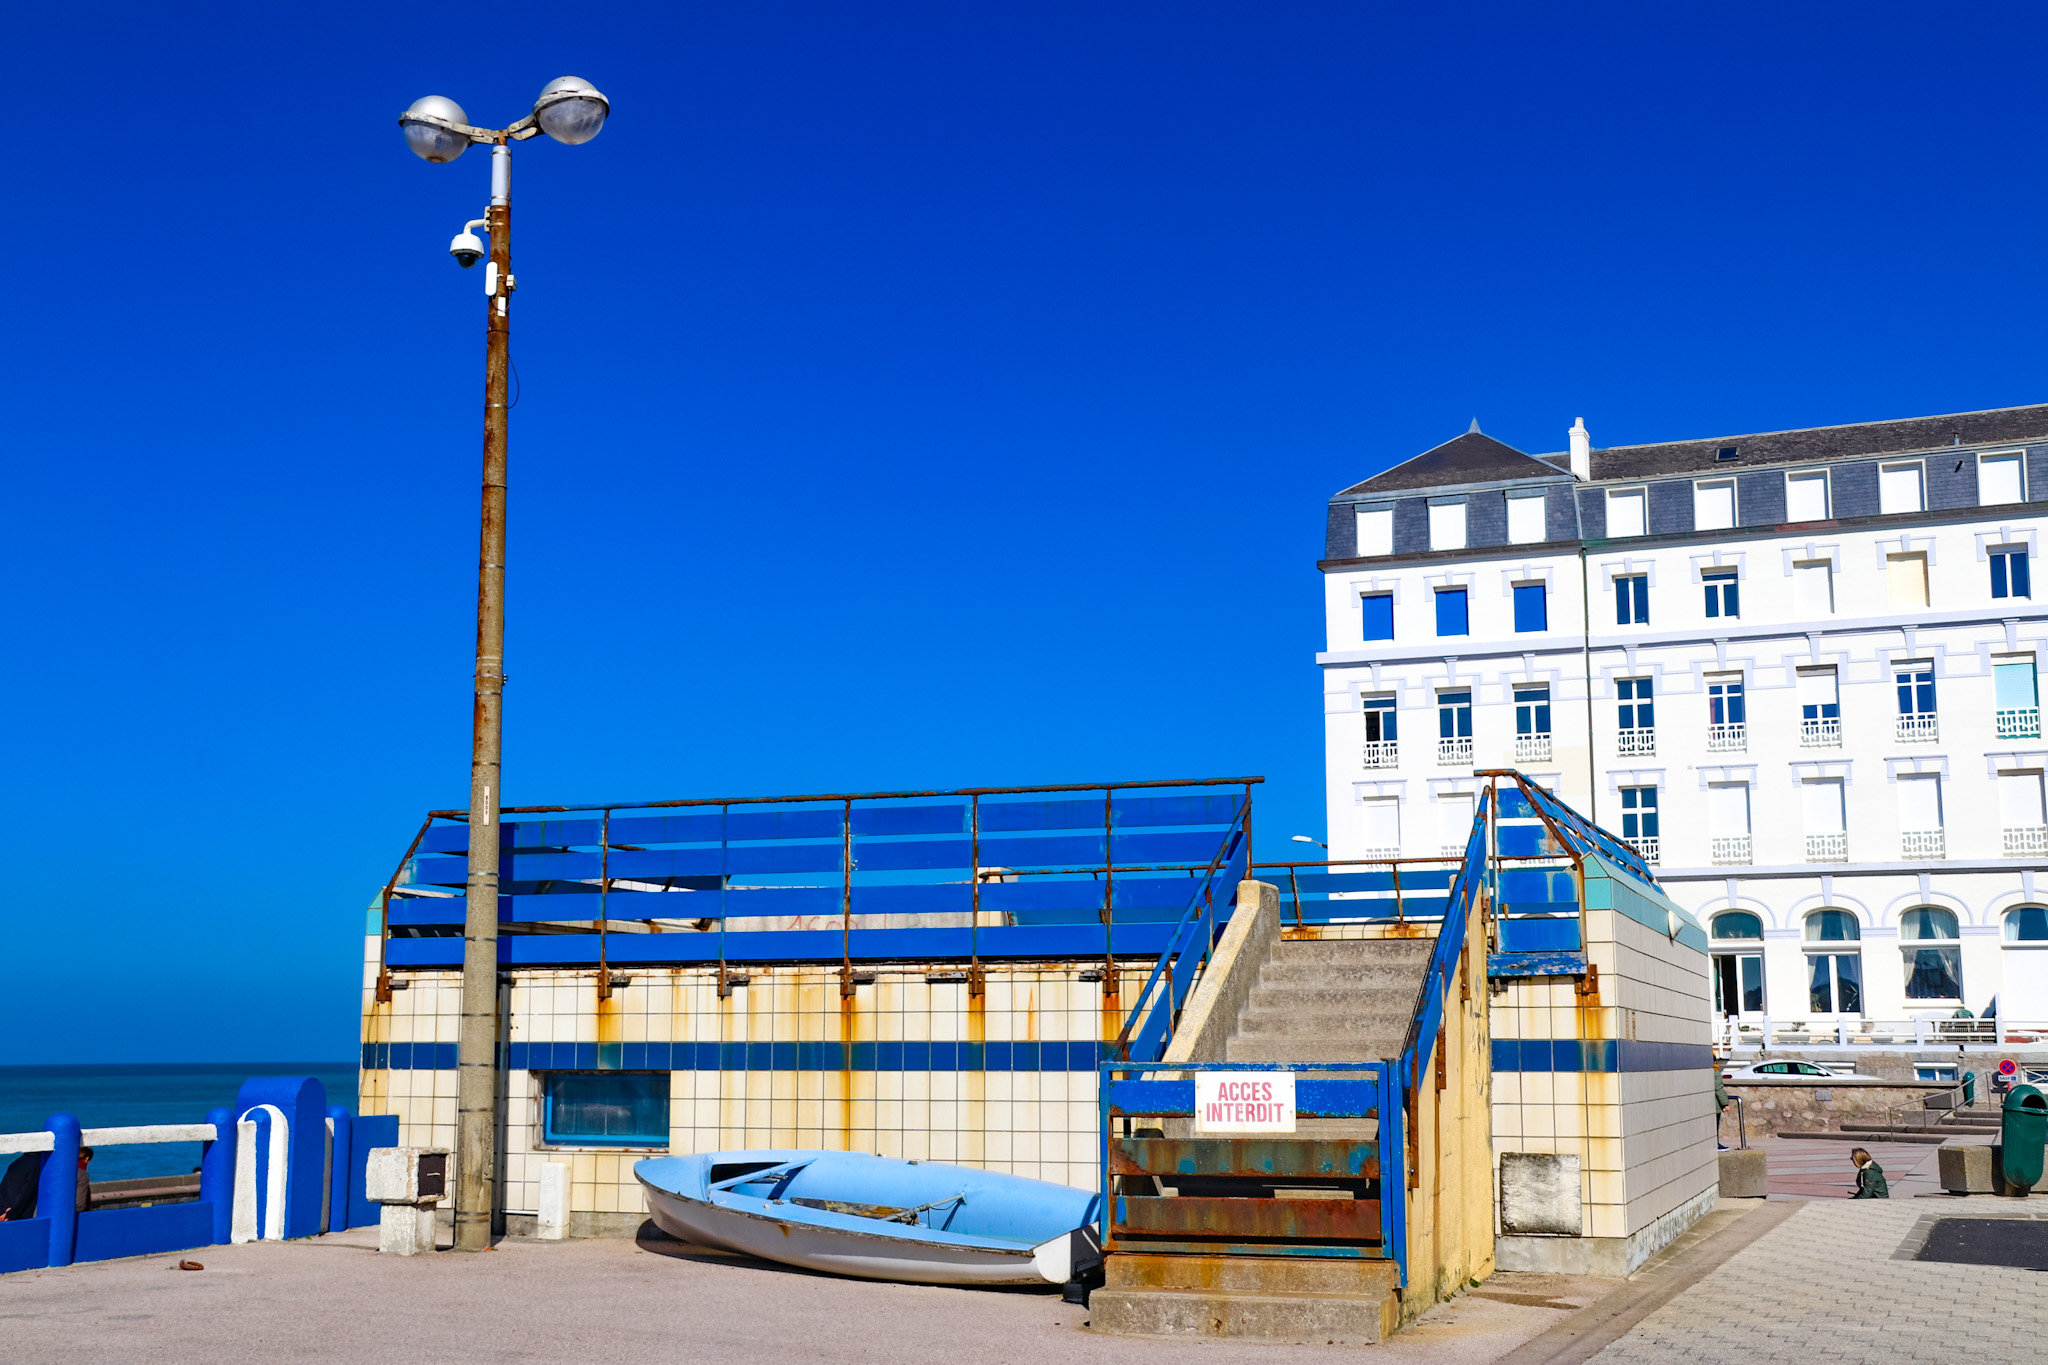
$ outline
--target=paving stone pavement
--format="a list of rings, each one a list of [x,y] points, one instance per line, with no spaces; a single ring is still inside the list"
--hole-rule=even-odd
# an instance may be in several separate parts
[[[2048,1216],[2048,1200],[2039,1210],[2005,1200],[1972,1197],[1878,1201],[1814,1200],[1590,1358],[1600,1365],[1667,1365],[1671,1362],[1742,1365],[1782,1359],[1805,1365],[2039,1365],[2048,1355],[2041,1324],[2048,1321],[2048,1275],[2026,1270],[1916,1262],[1909,1258],[1933,1217]]]

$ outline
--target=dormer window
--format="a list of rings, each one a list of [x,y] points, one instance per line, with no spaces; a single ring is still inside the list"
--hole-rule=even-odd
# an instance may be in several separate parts
[[[1721,462],[1735,461],[1739,455],[1739,447],[1734,446],[1720,447],[1716,453],[1716,461]]]

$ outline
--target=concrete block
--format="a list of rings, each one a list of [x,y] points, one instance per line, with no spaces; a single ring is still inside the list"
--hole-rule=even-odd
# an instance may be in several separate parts
[[[371,1202],[413,1204],[440,1200],[446,1196],[448,1153],[446,1149],[411,1147],[386,1147],[371,1149],[366,1162],[365,1195]]]
[[[1726,1198],[1765,1198],[1768,1194],[1767,1154],[1761,1149],[1723,1151],[1719,1153],[1719,1196]]]
[[[432,1206],[386,1203],[381,1207],[379,1227],[379,1252],[404,1256],[410,1256],[434,1251],[436,1243],[436,1211]]]
[[[567,1235],[569,1219],[570,1166],[563,1162],[547,1162],[541,1165],[535,1236],[545,1240],[561,1240]]]
[[[1992,1147],[1978,1146],[1943,1146],[1937,1153],[1940,1184],[1945,1191],[1956,1194],[1987,1194],[1993,1192],[1992,1161]]]
[[[1507,1152],[1500,1159],[1500,1202],[1502,1232],[1510,1234],[1580,1235],[1583,1222],[1579,1155]]]

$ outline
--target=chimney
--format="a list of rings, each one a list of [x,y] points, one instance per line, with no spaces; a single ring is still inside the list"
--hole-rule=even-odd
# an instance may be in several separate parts
[[[1582,417],[1576,419],[1569,433],[1570,445],[1570,470],[1575,480],[1590,481],[1590,435],[1585,426],[1584,421]]]

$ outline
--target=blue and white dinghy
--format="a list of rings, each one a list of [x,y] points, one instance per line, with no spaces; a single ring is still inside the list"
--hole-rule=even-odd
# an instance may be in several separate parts
[[[656,1225],[676,1238],[820,1271],[856,1277],[929,1284],[988,1285],[1065,1283],[1077,1272],[1077,1248],[1085,1259],[1099,1209],[1099,1195],[1049,1182],[952,1165],[821,1150],[751,1150],[644,1159],[634,1165]]]

